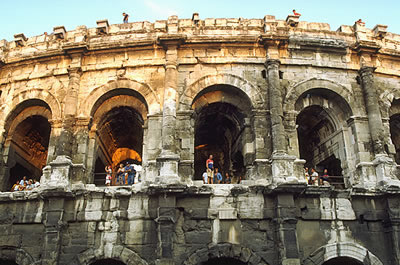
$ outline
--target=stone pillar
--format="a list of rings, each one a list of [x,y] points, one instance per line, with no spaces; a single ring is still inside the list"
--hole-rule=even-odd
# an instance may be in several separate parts
[[[165,69],[166,67],[164,86],[163,112],[162,121],[162,149],[157,161],[160,167],[160,182],[165,183],[175,183],[179,182],[178,169],[178,163],[180,158],[176,151],[176,142],[175,138],[176,124],[176,113],[178,81],[178,65],[177,61],[178,55],[178,45],[181,39],[170,39],[166,40],[160,39],[160,41],[166,50],[166,62]]]
[[[395,173],[396,164],[388,155],[385,151],[385,140],[384,138],[385,134],[379,104],[379,99],[374,79],[373,73],[375,69],[374,67],[368,67],[364,66],[359,71],[361,84],[364,96],[365,105],[367,111],[369,128],[372,144],[373,153],[375,158],[373,162],[376,170],[377,182],[382,185],[390,183],[392,185],[400,185],[398,180],[394,181],[396,178]]]
[[[387,202],[388,207],[387,212],[389,215],[389,220],[387,223],[387,232],[389,232],[391,236],[392,242],[393,259],[394,263],[392,264],[400,264],[400,215],[398,210],[400,205],[399,206],[398,193],[396,196],[392,196],[388,197],[388,204]]]
[[[297,241],[296,226],[297,222],[296,215],[296,208],[293,196],[293,194],[287,193],[282,194],[277,194],[276,200],[275,211],[276,216],[275,220],[277,228],[278,247],[278,251],[280,259],[282,265],[300,265],[299,249]]]
[[[45,197],[49,196],[47,199],[47,206],[44,224],[45,231],[42,250],[43,248],[42,259],[42,265],[58,265],[59,258],[61,249],[62,237],[62,231],[63,227],[68,224],[63,222],[64,210],[65,201],[62,193],[58,194],[50,194],[42,193]]]
[[[278,184],[283,182],[292,181],[298,182],[298,180],[295,174],[296,169],[295,164],[296,157],[287,155],[287,141],[285,136],[285,132],[283,124],[283,97],[280,85],[279,70],[280,61],[275,59],[269,59],[264,63],[267,71],[267,78],[269,93],[269,100],[271,124],[272,142],[272,147],[273,151],[271,156],[272,168],[273,182]]]
[[[166,265],[175,264],[173,260],[173,241],[175,229],[176,211],[175,207],[176,205],[176,196],[169,194],[162,194],[164,195],[159,195],[158,202],[157,216],[156,220],[157,224],[158,240],[159,240],[158,245],[157,252],[159,259],[155,260],[157,265]]]
[[[67,188],[70,184],[70,178],[72,174],[72,152],[74,141],[74,130],[77,108],[79,85],[80,85],[81,67],[68,68],[69,78],[69,82],[65,99],[64,117],[60,124],[52,126],[54,138],[54,145],[55,151],[54,153],[55,159],[49,162],[49,165],[45,167],[43,175],[43,188],[53,188],[55,187],[60,188],[62,187]]]
[[[361,84],[363,91],[365,103],[366,108],[368,116],[369,127],[372,143],[373,150],[375,154],[385,154],[384,145],[384,135],[382,119],[379,106],[379,99],[376,88],[374,82],[374,78],[373,73],[375,69],[374,67],[362,67],[359,71],[360,76],[361,80]]]

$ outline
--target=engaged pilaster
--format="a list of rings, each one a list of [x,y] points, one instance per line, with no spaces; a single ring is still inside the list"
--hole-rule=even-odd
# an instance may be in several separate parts
[[[159,157],[157,159],[160,165],[160,182],[169,183],[176,183],[180,181],[178,174],[178,163],[180,158],[176,151],[175,130],[176,132],[176,111],[177,99],[178,77],[178,65],[177,61],[178,57],[178,48],[183,39],[182,37],[177,36],[175,37],[168,36],[164,37],[160,37],[159,41],[166,51],[166,56],[164,90],[162,125],[162,150]]]
[[[384,137],[385,135],[379,104],[379,99],[376,86],[374,80],[373,72],[376,71],[374,67],[363,66],[359,71],[360,79],[364,97],[365,104],[367,112],[369,128],[372,143],[372,147],[374,155],[374,159],[373,163],[376,170],[377,184],[393,184],[398,185],[397,181],[393,181],[396,177],[394,174],[396,166],[393,160],[389,157],[385,151],[385,141]]]
[[[272,152],[271,161],[273,180],[274,183],[280,183],[290,181],[297,181],[295,174],[295,163],[296,157],[287,155],[287,143],[283,123],[283,98],[280,85],[279,72],[280,61],[275,59],[269,59],[264,63],[267,71],[267,79],[269,91],[269,100],[271,123],[272,145]]]

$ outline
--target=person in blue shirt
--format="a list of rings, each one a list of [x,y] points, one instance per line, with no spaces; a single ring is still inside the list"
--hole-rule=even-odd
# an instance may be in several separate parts
[[[136,171],[135,170],[132,164],[129,164],[129,162],[127,162],[125,168],[125,172],[126,172],[128,176],[128,181],[127,179],[128,185],[133,185],[134,183],[134,179]]]
[[[219,171],[218,173],[218,168],[215,168],[215,175],[214,173],[216,180],[214,180],[214,183],[217,184],[221,184],[223,179],[222,175]]]

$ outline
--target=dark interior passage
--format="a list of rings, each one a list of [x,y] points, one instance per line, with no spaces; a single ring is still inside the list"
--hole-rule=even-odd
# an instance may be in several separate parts
[[[323,265],[362,265],[364,264],[354,259],[346,257],[339,257],[330,260],[323,263]]]
[[[105,179],[105,165],[111,165],[113,169],[113,172],[115,172],[119,164],[128,161],[135,161],[135,164],[140,164],[141,160],[143,145],[143,124],[144,122],[140,114],[135,110],[132,107],[115,107],[105,114],[98,126],[98,131],[97,131],[99,146],[97,157],[95,164],[95,176],[94,183],[100,185],[104,185]]]
[[[242,262],[242,261],[231,258],[213,258],[215,259],[211,259],[206,262],[204,262],[200,265],[246,265],[247,263]]]
[[[214,166],[225,175],[225,172],[236,175],[244,175],[245,170],[242,153],[241,152],[242,148],[241,137],[243,133],[243,129],[244,117],[237,108],[230,104],[224,103],[214,103],[202,108],[196,119],[195,128],[195,179],[200,180],[202,175],[206,169],[205,163],[209,155],[213,154]]]
[[[18,124],[12,136],[9,153],[8,164],[10,168],[9,175],[9,182],[6,187],[9,188],[15,183],[17,179],[22,179],[23,175],[30,179],[40,180],[42,173],[42,168],[46,165],[48,148],[51,128],[50,124],[47,119],[39,115],[35,115],[27,118]]]
[[[95,262],[91,263],[91,265],[124,265],[126,264],[122,262],[117,260],[111,259],[101,259],[103,260],[99,260]]]
[[[298,129],[297,127],[299,145],[300,157],[306,161],[305,167],[311,168],[315,167],[317,171],[321,174],[325,168],[328,170],[329,175],[334,176],[343,176],[340,158],[335,157],[330,149],[333,145],[335,141],[327,141],[335,131],[335,127],[330,118],[328,113],[320,106],[313,105],[304,109],[297,117],[297,121]]]
[[[17,265],[17,263],[13,261],[10,260],[0,259],[0,265]]]
[[[397,115],[393,115],[390,119],[390,128],[391,138],[396,150],[395,159],[396,163],[399,164],[400,164],[400,114],[395,114]]]

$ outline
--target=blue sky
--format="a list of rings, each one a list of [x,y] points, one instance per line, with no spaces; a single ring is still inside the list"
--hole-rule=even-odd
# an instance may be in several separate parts
[[[199,12],[201,19],[213,17],[214,18],[238,17],[249,18],[263,18],[265,14],[274,15],[279,19],[285,19],[293,8],[302,14],[301,20],[312,22],[325,22],[331,24],[331,30],[335,30],[341,25],[352,25],[357,19],[362,18],[368,28],[372,28],[377,24],[385,24],[389,26],[388,31],[400,34],[400,21],[398,17],[400,12],[400,0],[383,0],[379,1],[363,0],[342,0],[318,1],[312,0],[306,1],[282,0],[278,1],[258,0],[199,0],[195,1],[185,0],[144,0],[140,1],[134,0],[60,0],[56,1],[52,0],[1,0],[0,29],[0,39],[13,40],[13,35],[22,32],[28,37],[42,34],[44,32],[52,33],[53,26],[64,25],[68,31],[80,25],[91,27],[96,27],[96,20],[108,19],[111,24],[122,23],[122,12],[130,13],[130,22],[137,21],[148,21],[152,22],[156,20],[165,19],[170,15],[175,14],[182,18],[190,18],[193,12]]]

